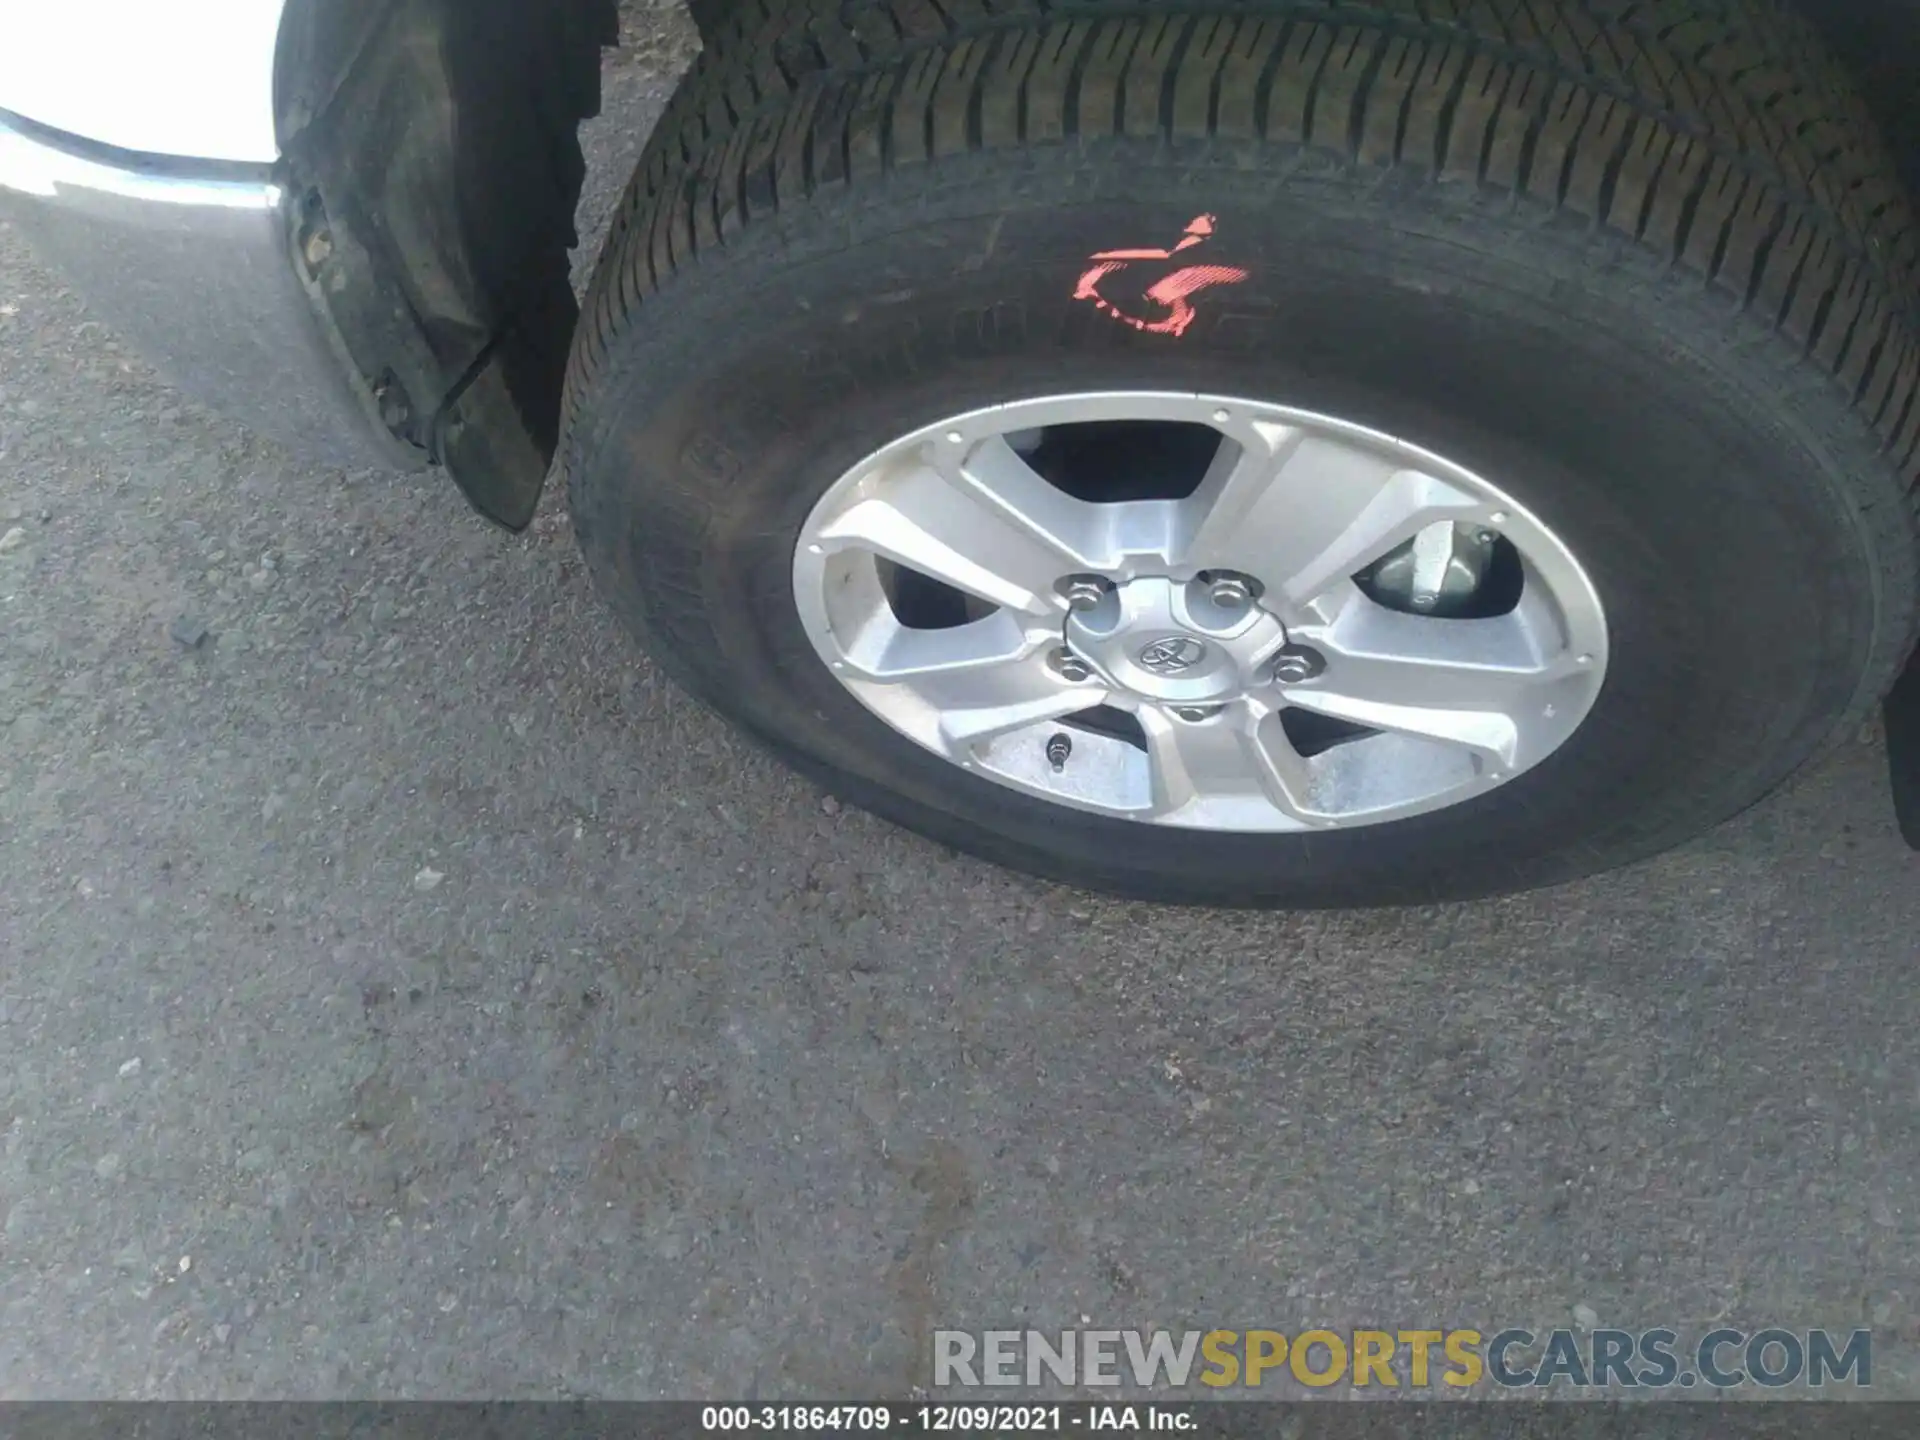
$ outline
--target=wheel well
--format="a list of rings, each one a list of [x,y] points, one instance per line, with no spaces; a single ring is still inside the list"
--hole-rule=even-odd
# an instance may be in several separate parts
[[[566,359],[578,313],[568,274],[574,217],[585,175],[577,125],[599,109],[600,50],[618,38],[615,0],[288,0],[275,68],[276,123],[288,184],[291,258],[373,414],[408,453],[446,464],[481,512],[516,529],[530,519],[557,441]]]

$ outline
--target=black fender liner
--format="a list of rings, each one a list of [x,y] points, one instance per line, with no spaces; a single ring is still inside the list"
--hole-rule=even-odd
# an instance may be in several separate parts
[[[276,102],[287,185],[290,258],[366,406],[403,464],[443,463],[479,512],[509,529],[523,529],[534,513],[558,439],[566,363],[579,312],[568,274],[575,213],[586,172],[577,137],[579,123],[600,109],[600,49],[618,40],[617,0],[293,0],[283,24],[276,78]]]
[[[1894,804],[1902,835],[1912,849],[1920,850],[1920,653],[1916,653],[1885,703],[1884,711]]]

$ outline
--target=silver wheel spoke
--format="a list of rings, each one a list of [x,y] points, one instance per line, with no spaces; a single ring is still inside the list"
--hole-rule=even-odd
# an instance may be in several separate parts
[[[950,674],[945,683],[921,687],[921,695],[941,710],[940,732],[956,747],[968,747],[1001,734],[1046,721],[1056,720],[1105,702],[1109,693],[1095,684],[1068,685],[1054,677],[1038,659],[980,670],[964,677]],[[951,690],[951,703],[941,704],[943,692]]]
[[[994,436],[962,457],[911,466],[870,495],[858,499],[818,532],[819,542],[831,548],[856,545],[990,603],[1036,616],[1056,614],[1066,607],[1053,588],[1060,577],[1088,568],[1084,537],[1090,508],[1046,484],[1004,440]]]
[[[1068,684],[1046,666],[1042,649],[1005,611],[968,625],[938,631],[903,628],[885,609],[870,618],[840,664],[842,678],[860,688],[871,704],[914,733],[940,737],[940,748],[958,751],[984,738],[1102,704],[1108,692],[1097,683]]]
[[[970,624],[946,629],[916,629],[902,626],[887,607],[878,607],[849,639],[844,666],[856,677],[881,682],[917,681],[955,672],[978,676],[1031,657],[1038,646],[1017,621],[1001,612]]]
[[[1353,592],[1330,625],[1303,628],[1295,633],[1324,652],[1328,666],[1322,677],[1286,691],[1286,703],[1370,728],[1422,736],[1482,753],[1500,770],[1531,762],[1540,739],[1554,730],[1547,712],[1555,683],[1577,674],[1577,666],[1551,634],[1551,619],[1537,596],[1506,616],[1479,620],[1443,620],[1386,609]]]
[[[1289,426],[1242,426],[1190,502],[1199,516],[1191,531],[1190,553],[1208,566],[1259,575],[1293,603],[1303,605],[1394,549],[1434,522],[1473,515],[1486,509],[1478,498],[1443,479],[1327,437],[1307,434]]]
[[[1157,706],[1142,707],[1138,717],[1147,741],[1154,812],[1162,819],[1182,814],[1266,812],[1297,820],[1304,816],[1297,795],[1304,793],[1304,770],[1268,713],[1245,704],[1232,706],[1212,718],[1197,722],[1180,720]]]

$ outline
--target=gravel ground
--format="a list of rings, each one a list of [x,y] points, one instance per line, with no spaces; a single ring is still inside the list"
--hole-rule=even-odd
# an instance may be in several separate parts
[[[770,764],[653,674],[596,604],[556,505],[520,539],[486,529],[439,476],[393,479],[315,469],[176,396],[0,228],[0,533],[0,675],[0,1396],[685,1396],[893,1394],[926,1380],[933,1326],[1478,1324],[1874,1325],[1878,1393],[1920,1396],[1918,885],[1891,825],[1875,736],[1852,738],[1785,795],[1677,856],[1558,892],[1495,903],[1348,916],[1222,916],[1095,901],[949,855],[835,803]],[[597,226],[690,43],[677,13],[641,4],[593,138]],[[182,616],[209,633],[192,651],[168,636]]]

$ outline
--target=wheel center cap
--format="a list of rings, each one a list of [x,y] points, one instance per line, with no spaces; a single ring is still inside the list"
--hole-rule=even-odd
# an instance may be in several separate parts
[[[1287,642],[1284,627],[1275,615],[1252,602],[1228,606],[1215,603],[1208,585],[1149,575],[1112,589],[1093,609],[1073,613],[1065,624],[1065,643],[1119,690],[1165,703],[1181,705],[1220,704],[1258,684],[1260,666]]]
[[[1167,636],[1151,641],[1139,651],[1137,659],[1140,666],[1157,675],[1170,676],[1189,671],[1208,658],[1209,650],[1205,643],[1189,636]]]

